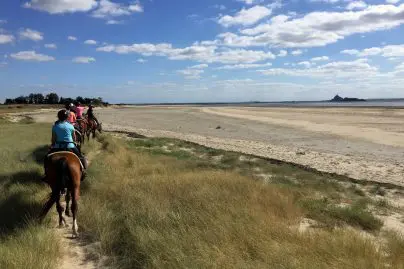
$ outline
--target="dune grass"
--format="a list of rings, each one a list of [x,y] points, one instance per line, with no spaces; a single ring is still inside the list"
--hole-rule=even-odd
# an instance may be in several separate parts
[[[49,144],[49,125],[40,124],[10,123],[1,119],[0,124],[0,209],[0,268],[14,269],[27,268],[39,269],[50,268],[55,268],[60,254],[60,246],[57,238],[48,225],[39,226],[33,222],[49,192],[48,188],[40,181],[42,170],[41,160],[47,150],[44,145]]]
[[[92,161],[88,177],[83,184],[78,223],[86,236],[99,243],[100,254],[109,257],[108,262],[113,268],[334,268],[404,268],[404,239],[393,232],[384,237],[383,244],[369,236],[363,236],[356,228],[376,233],[381,225],[366,209],[373,203],[354,188],[344,188],[331,177],[311,173],[297,168],[261,160],[240,161],[240,154],[215,150],[202,147],[189,150],[190,144],[181,141],[150,139],[127,141],[101,136],[101,152]],[[0,162],[0,268],[56,268],[61,254],[61,247],[50,222],[40,226],[32,222],[49,191],[39,180],[42,173],[42,160],[49,142],[49,124],[9,123],[0,119]],[[303,230],[299,229],[302,218],[309,216],[326,226],[314,229]],[[260,173],[272,175],[270,182],[264,183],[255,176],[258,167]],[[376,206],[387,208],[386,203],[378,202]],[[89,145],[95,148],[96,141]],[[341,206],[341,201],[350,201]],[[355,229],[345,227],[351,224]]]
[[[101,254],[111,257],[109,261],[110,265],[119,268],[399,268],[403,265],[401,245],[404,241],[396,236],[385,245],[380,245],[369,237],[364,237],[356,230],[347,228],[299,230],[300,221],[306,215],[307,209],[299,203],[303,194],[293,187],[280,184],[265,184],[230,169],[219,169],[213,165],[203,165],[188,160],[181,155],[169,156],[170,152],[164,150],[157,154],[157,149],[145,152],[138,145],[134,148],[133,143],[102,136],[101,141],[104,153],[94,160],[90,169],[90,175],[86,183],[86,189],[91,195],[84,195],[81,203],[82,211],[79,222],[95,241],[99,241]],[[332,209],[330,215],[336,214],[342,220],[353,218],[359,227],[368,225],[367,215],[357,219],[357,215],[350,212],[335,213]],[[298,169],[290,171],[279,168],[286,173],[299,173]],[[312,209],[313,214],[319,211]]]
[[[191,169],[206,168],[230,171],[260,180],[266,179],[268,183],[293,191],[306,216],[319,222],[322,227],[332,228],[347,225],[361,228],[367,231],[379,231],[383,223],[371,213],[368,207],[372,204],[379,207],[380,203],[367,198],[365,192],[354,185],[345,186],[340,182],[345,182],[346,178],[334,175],[321,174],[299,168],[289,164],[276,162],[235,152],[230,152],[209,148],[192,143],[168,138],[145,138],[128,141],[129,146],[139,151],[161,156],[170,156],[180,160],[187,160],[182,164]]]

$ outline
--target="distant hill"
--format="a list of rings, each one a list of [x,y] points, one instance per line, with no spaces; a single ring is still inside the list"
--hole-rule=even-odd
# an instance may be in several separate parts
[[[353,98],[345,97],[343,98],[338,95],[336,95],[332,100],[331,98],[330,102],[363,102],[367,101],[365,99]]]

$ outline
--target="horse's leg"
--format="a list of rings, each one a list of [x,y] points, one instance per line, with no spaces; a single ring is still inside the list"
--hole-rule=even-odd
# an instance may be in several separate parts
[[[73,222],[73,235],[74,237],[78,237],[78,228],[77,219],[78,205],[79,193],[79,189],[78,187],[74,187],[72,191],[72,204]]]
[[[43,207],[41,212],[39,216],[39,221],[42,222],[45,217],[55,202],[56,202],[57,196],[58,195],[57,192],[52,191],[51,197],[49,199],[45,204]]]
[[[94,140],[96,136],[96,132],[94,128],[92,131],[92,136]]]
[[[56,205],[57,211],[59,215],[59,228],[63,228],[66,224],[66,222],[63,216],[63,213],[64,209],[62,205],[61,204],[60,199],[61,197],[59,193],[56,198]]]
[[[70,214],[70,210],[69,203],[70,205],[71,195],[69,190],[68,190],[65,197],[66,204],[65,215],[69,217],[71,216]]]

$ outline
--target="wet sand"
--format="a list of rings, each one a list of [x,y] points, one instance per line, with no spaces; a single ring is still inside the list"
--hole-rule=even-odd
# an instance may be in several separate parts
[[[292,108],[194,107],[128,107],[116,109],[104,109],[96,111],[99,118],[103,123],[105,129],[111,130],[135,132],[148,136],[160,136],[178,138],[194,142],[211,147],[241,152],[295,163],[308,166],[321,171],[330,172],[348,176],[360,180],[367,180],[394,184],[404,186],[404,110],[381,108]],[[54,117],[43,113],[33,117],[40,121],[53,121]]]

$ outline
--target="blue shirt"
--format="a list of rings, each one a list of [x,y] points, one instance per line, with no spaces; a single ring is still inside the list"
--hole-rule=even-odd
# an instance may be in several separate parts
[[[65,120],[64,122],[58,122],[53,126],[52,131],[55,135],[56,136],[54,148],[75,148],[75,144],[74,143],[72,134],[74,131],[74,126]]]

